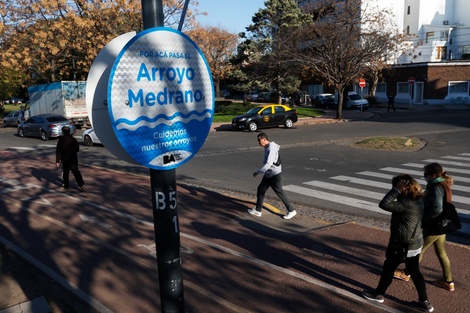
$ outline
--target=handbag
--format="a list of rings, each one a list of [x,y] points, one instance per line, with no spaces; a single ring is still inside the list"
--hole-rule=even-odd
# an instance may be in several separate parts
[[[459,218],[455,207],[451,201],[452,194],[450,190],[446,186],[441,183],[440,185],[444,188],[444,195],[443,210],[438,216],[424,224],[424,228],[426,235],[439,235],[446,234],[450,232],[455,231],[461,228],[461,223]]]
[[[407,256],[409,248],[409,245],[411,241],[414,237],[419,223],[417,223],[412,235],[410,239],[406,242],[401,242],[395,239],[390,238],[385,254],[387,259],[391,259],[400,260],[402,263],[406,261],[405,260]]]

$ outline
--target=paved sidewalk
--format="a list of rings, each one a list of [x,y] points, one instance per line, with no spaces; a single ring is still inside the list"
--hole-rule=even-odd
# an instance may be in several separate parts
[[[411,301],[416,297],[414,288],[411,283],[397,282],[393,283],[386,298],[385,306],[371,305],[367,302],[361,303],[360,289],[377,284],[388,234],[388,230],[355,223],[343,222],[337,224],[312,217],[304,216],[301,211],[289,224],[280,218],[276,210],[266,210],[262,218],[255,219],[245,213],[242,204],[248,205],[253,199],[236,199],[236,195],[186,186],[178,186],[180,206],[197,206],[201,213],[209,215],[224,214],[240,227],[255,233],[272,234],[276,237],[281,236],[296,236],[292,241],[293,245],[308,242],[308,246],[302,250],[303,256],[318,267],[319,281],[324,277],[331,289],[325,289],[330,293],[344,292],[345,298],[339,296],[332,302],[318,300],[318,312],[335,312],[333,308],[344,304],[345,312],[354,312],[367,305],[364,311],[371,312],[412,312],[405,301]],[[87,312],[96,312],[77,295],[66,290],[59,282],[40,271],[9,246],[7,239],[0,242],[0,313],[32,312],[36,313]],[[33,158],[26,160],[14,152],[0,151],[0,158],[5,172],[1,174],[0,187],[3,200],[0,200],[0,227],[0,237],[4,239],[5,234],[21,236],[22,228],[10,229],[5,220],[6,212],[18,210],[18,202],[5,201],[12,181],[8,182],[8,175],[24,184],[33,183],[50,189],[50,181],[41,176],[31,177],[29,170],[44,168],[44,161]],[[456,285],[456,292],[450,293],[428,284],[429,296],[437,312],[469,312],[470,300],[467,296],[470,292],[470,271],[468,265],[470,258],[469,246],[448,243],[448,252],[451,258]],[[106,183],[113,186],[124,193],[128,192],[129,174],[90,167],[83,167],[84,177],[106,177]],[[422,265],[423,273],[428,280],[438,279],[440,275],[439,265],[432,251],[428,251]],[[381,107],[368,112],[344,111],[344,119],[366,119],[387,111]],[[98,196],[106,194],[104,182],[98,180],[87,185],[90,196]],[[331,120],[332,111],[322,118],[306,120],[302,119],[299,123],[322,122],[335,122]],[[266,293],[273,292],[267,299],[274,299],[279,291],[266,289]],[[9,168],[21,168],[26,173],[7,172]],[[194,304],[194,312],[204,312],[203,308]],[[118,200],[112,204],[112,197],[108,197],[109,205],[118,205]],[[181,218],[183,223],[190,217],[183,213]],[[132,198],[134,194],[123,194],[119,196]],[[148,181],[141,179],[144,190]],[[320,289],[317,282],[312,291]],[[215,130],[222,125],[214,125]],[[325,273],[333,273],[327,278]],[[188,301],[194,299],[189,295]],[[435,107],[423,109],[439,109]],[[202,304],[205,298],[199,300]]]

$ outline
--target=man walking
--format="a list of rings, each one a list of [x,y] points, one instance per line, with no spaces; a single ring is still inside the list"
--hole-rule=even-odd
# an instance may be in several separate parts
[[[63,136],[60,137],[57,143],[56,152],[56,166],[60,167],[61,162],[63,167],[63,185],[59,188],[66,191],[69,187],[69,172],[72,171],[80,191],[85,191],[84,182],[81,173],[78,168],[78,158],[77,154],[79,151],[79,145],[77,141],[70,133],[71,129],[67,126],[63,126],[62,129]]]
[[[265,173],[257,189],[257,200],[256,207],[246,211],[251,214],[260,217],[262,214],[261,210],[262,210],[265,194],[268,188],[271,187],[276,194],[282,201],[288,210],[287,214],[282,217],[285,219],[292,219],[297,213],[293,208],[283,191],[281,181],[281,174],[282,170],[281,163],[281,159],[279,153],[280,146],[274,142],[270,142],[266,134],[261,132],[257,137],[259,145],[265,148],[264,158],[262,167],[253,173],[253,177],[255,177],[261,173]]]

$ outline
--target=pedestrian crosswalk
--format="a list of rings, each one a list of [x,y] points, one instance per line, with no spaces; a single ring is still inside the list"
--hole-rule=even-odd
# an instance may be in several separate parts
[[[461,153],[455,156],[444,156],[438,159],[426,159],[421,161],[421,163],[405,163],[395,167],[385,167],[375,171],[360,171],[350,176],[344,175],[334,176],[330,177],[326,180],[315,180],[303,182],[301,185],[289,185],[283,186],[284,190],[312,198],[312,203],[317,199],[347,206],[358,209],[370,211],[386,215],[391,214],[377,207],[379,202],[391,187],[391,181],[394,176],[405,173],[412,175],[425,189],[426,183],[423,177],[423,168],[426,164],[434,162],[440,163],[444,169],[454,180],[452,201],[457,208],[463,225],[461,232],[470,234],[470,153]]]

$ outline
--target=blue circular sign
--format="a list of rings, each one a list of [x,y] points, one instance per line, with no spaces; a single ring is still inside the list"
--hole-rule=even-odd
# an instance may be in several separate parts
[[[201,51],[191,39],[179,31],[163,27],[157,27],[140,32],[127,43],[115,60],[108,83],[108,109],[113,129],[121,145],[135,161],[147,167],[158,170],[167,170],[175,168],[190,160],[202,146],[210,130],[214,111],[214,89],[210,69]]]

